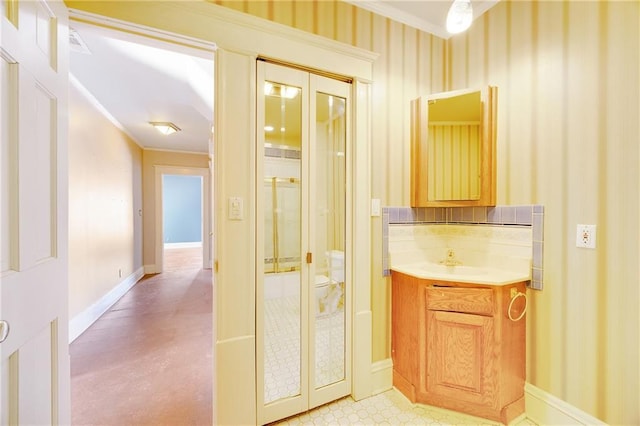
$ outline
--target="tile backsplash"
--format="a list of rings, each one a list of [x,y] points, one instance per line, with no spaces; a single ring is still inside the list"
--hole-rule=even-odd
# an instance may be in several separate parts
[[[474,246],[481,238],[485,241],[482,249],[496,256],[501,256],[500,250],[508,250],[510,255],[531,258],[531,288],[541,290],[543,285],[543,241],[544,205],[524,205],[520,206],[422,208],[398,207],[383,207],[383,275],[390,275],[390,225],[404,225],[402,230],[394,230],[396,238],[393,244],[419,244],[424,248],[430,240],[434,245],[443,237],[451,238],[464,236],[464,244]],[[397,241],[397,235],[413,235],[404,241]],[[445,227],[423,225],[448,225]],[[451,225],[465,225],[463,228]],[[486,242],[492,242],[488,246]],[[399,248],[395,245],[394,250]]]

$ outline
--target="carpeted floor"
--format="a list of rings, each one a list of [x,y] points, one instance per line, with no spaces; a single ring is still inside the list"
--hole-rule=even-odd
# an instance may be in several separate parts
[[[165,252],[165,273],[145,277],[137,284],[94,324],[70,345],[72,424],[80,425],[212,425],[212,285],[211,270],[202,270],[200,260],[187,261],[189,250],[181,249],[172,254],[184,257],[182,262],[171,258],[172,249]]]

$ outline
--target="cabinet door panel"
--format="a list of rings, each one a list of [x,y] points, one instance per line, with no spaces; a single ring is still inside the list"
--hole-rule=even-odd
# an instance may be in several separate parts
[[[495,370],[495,354],[493,349],[494,319],[489,317],[451,312],[427,311],[427,344],[426,375],[421,376],[421,388],[425,390],[427,395],[439,396],[492,407],[496,402]]]

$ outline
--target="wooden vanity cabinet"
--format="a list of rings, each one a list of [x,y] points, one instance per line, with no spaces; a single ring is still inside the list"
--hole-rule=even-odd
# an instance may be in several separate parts
[[[511,322],[507,312],[513,291],[525,292],[525,282],[501,286],[493,286],[425,280],[393,271],[392,284],[392,355],[394,366],[394,386],[412,401],[441,407],[501,422],[507,424],[524,412],[525,350],[525,318]],[[513,302],[511,314],[516,319],[525,307],[524,298],[520,298]]]

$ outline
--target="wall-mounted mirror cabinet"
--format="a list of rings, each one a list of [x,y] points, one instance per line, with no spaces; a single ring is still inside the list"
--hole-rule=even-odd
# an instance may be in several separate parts
[[[411,207],[448,206],[495,206],[496,178],[495,167],[497,103],[497,87],[490,86],[482,90],[462,90],[440,93],[421,97],[411,102]]]

